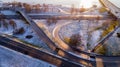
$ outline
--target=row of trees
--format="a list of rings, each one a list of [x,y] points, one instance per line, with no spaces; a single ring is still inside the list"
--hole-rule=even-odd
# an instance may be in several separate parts
[[[8,23],[5,19],[0,19],[0,27],[4,27],[4,28],[8,29],[8,25],[9,26],[13,27],[14,30],[17,26],[17,25],[14,20],[10,20]]]
[[[15,21],[13,20],[6,21],[5,19],[0,19],[0,27],[3,27],[5,29],[3,30],[8,30],[10,28],[14,29],[13,30],[13,35],[21,34],[25,33],[25,31],[23,27],[19,28],[17,28],[17,25]]]
[[[27,3],[23,3],[14,1],[15,2],[9,3],[6,4],[10,6],[11,5],[13,7],[19,7],[23,8],[28,12],[47,12],[48,10],[49,9],[47,4],[41,4],[43,5],[38,4],[32,5]]]
[[[71,14],[77,14],[77,13],[80,13],[86,11],[88,8],[80,7],[80,8],[75,8],[75,6],[72,4],[70,12]],[[91,8],[97,8],[97,5],[93,5]],[[106,11],[104,9],[101,9],[100,11]],[[89,8],[90,9],[90,8]]]
[[[32,5],[25,3],[24,2],[23,6],[27,12],[39,12],[37,13],[42,12],[47,12],[49,9],[48,5],[45,4],[41,5],[40,4]]]
[[[80,13],[86,11],[86,9],[82,7],[83,8],[75,8],[74,4],[73,6],[72,4],[70,11],[71,14],[75,14]]]

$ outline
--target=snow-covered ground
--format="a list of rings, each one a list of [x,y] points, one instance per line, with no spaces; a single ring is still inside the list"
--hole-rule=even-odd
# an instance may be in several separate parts
[[[105,54],[109,56],[120,56],[120,48],[119,50],[120,46],[120,35],[119,31],[120,33],[120,28],[107,40],[104,44],[105,49],[106,47],[106,53]]]
[[[29,25],[24,22],[26,21],[20,20],[12,20],[16,23],[13,24],[17,25],[13,28],[13,26],[9,24],[11,22],[8,20],[3,21],[5,22],[1,21],[0,23],[1,27],[0,28],[0,33],[6,34],[17,37],[19,39],[27,42],[39,47],[46,48],[44,49],[50,50],[46,44],[41,40],[40,40],[36,34]],[[16,31],[19,29],[20,29],[23,28],[23,31],[21,33],[17,33]],[[7,26],[5,27],[3,23],[6,23]],[[15,31],[16,33],[14,33]]]
[[[102,31],[101,29],[95,30],[96,28],[102,26],[103,21],[98,21],[100,22],[85,20],[81,20],[80,22],[78,21],[74,22],[76,21],[71,21],[69,22],[73,22],[69,24],[62,27],[59,33],[59,34],[63,41],[65,37],[66,38],[69,38],[74,34],[80,33],[78,34],[82,36],[82,41],[84,45],[90,49],[95,46],[95,42],[96,44],[100,39],[100,38]],[[88,42],[90,45],[91,46],[87,46]]]
[[[0,46],[0,67],[57,67],[46,62],[36,59],[26,55],[24,55],[20,53],[7,48]]]
[[[74,34],[79,33],[82,37],[83,44],[87,47],[84,48],[87,48],[89,50],[93,49],[96,45],[96,43],[101,39],[102,31],[103,33],[104,22],[109,22],[112,20],[110,19],[108,20],[57,20],[57,23],[50,23],[52,24],[47,23],[47,20],[35,20],[35,21],[44,31],[48,31],[45,33],[50,34],[51,37],[52,35],[53,29],[61,24],[68,23],[69,23],[69,24],[62,26],[59,32],[59,35],[62,39],[64,42],[64,38],[70,38],[72,34]],[[98,8],[92,8],[82,13],[82,14],[89,15],[103,15],[105,17],[109,17],[110,15],[107,11],[105,12],[99,12],[100,7]]]
[[[59,35],[62,39],[63,41],[65,37],[67,38],[71,38],[69,37],[73,34],[79,33],[82,37],[83,44],[87,47],[88,51],[89,50],[93,49],[96,45],[96,44],[99,40],[100,42],[101,36],[103,33],[104,28],[106,28],[106,26],[104,26],[104,23],[109,22],[107,23],[111,22],[112,19],[111,18],[107,20],[58,20],[58,21],[57,23],[53,23],[49,25],[46,20],[35,20],[35,21],[39,26],[43,28],[44,32],[45,31],[47,30],[47,34],[50,34],[51,37],[53,35],[51,34],[54,28],[58,26],[59,24],[68,23],[69,23],[69,24],[62,26],[59,32]],[[82,13],[82,14],[95,15],[103,15],[105,17],[111,17],[109,13],[107,11],[105,12],[99,12],[99,9],[101,8],[93,8],[89,9],[89,10]],[[119,51],[118,49],[117,52],[114,51],[114,50],[115,50],[114,48],[113,51],[111,50],[111,48],[109,48],[111,46],[108,46],[108,54],[109,53],[113,52],[118,53]],[[110,42],[114,43],[115,41],[114,42],[112,41]]]
[[[2,10],[1,13],[5,15],[15,15],[18,14],[10,10]]]
[[[35,24],[39,24],[37,25],[40,26],[42,28],[44,29],[42,30],[48,30],[51,34],[53,30],[56,24],[56,23],[51,22],[53,23],[47,23],[47,20],[33,20],[37,23]]]
[[[0,19],[0,33],[5,34],[12,36],[16,36],[14,37],[20,40],[20,41],[24,41],[25,42],[30,43],[30,45],[33,45],[44,49],[50,52],[51,51],[49,47],[41,40],[40,40],[36,34],[28,24],[25,24],[27,23],[23,20],[12,19],[10,20],[4,19]],[[7,66],[12,67],[56,67],[48,63],[32,58],[21,54],[17,52],[10,50],[5,49],[7,48],[2,48],[0,45],[0,67],[9,67]],[[6,10],[5,11],[1,11],[2,14],[7,15],[15,15],[16,13],[12,11]],[[22,29],[18,34],[18,29],[19,31],[22,27]],[[10,22],[11,21],[13,22]]]
[[[102,27],[101,29],[96,29],[100,27],[101,27],[104,22],[106,22],[106,20],[100,20],[102,21],[94,20],[95,21],[87,20],[80,20],[82,21],[75,20],[77,21],[73,20],[59,20],[55,25],[55,23],[48,25],[49,24],[45,21],[47,20],[34,20],[38,25],[39,26],[47,33],[45,34],[50,34],[48,35],[52,36],[53,30],[53,29],[59,25],[59,24],[68,23],[69,23],[69,24],[62,26],[59,32],[59,36],[63,39],[61,40],[64,40],[64,38],[71,38],[69,37],[73,34],[79,33],[82,37],[83,44],[86,45],[87,48],[92,49],[95,45],[100,39],[102,37],[100,37],[102,33],[103,29],[102,31]],[[87,47],[87,43],[92,44],[88,46]],[[89,40],[88,38],[89,36]]]

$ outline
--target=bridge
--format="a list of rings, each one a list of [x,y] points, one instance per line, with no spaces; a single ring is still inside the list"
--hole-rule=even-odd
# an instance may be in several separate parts
[[[103,43],[111,37],[115,32],[117,30],[120,28],[120,8],[119,8],[112,3],[108,0],[100,0],[100,1],[104,7],[105,6],[108,10],[109,8],[108,12],[109,10],[116,18],[117,16],[117,19],[119,23],[117,27],[115,27],[115,29],[107,35],[97,43],[95,47],[91,50],[92,52],[96,51],[99,47],[103,45]]]
[[[2,45],[3,46],[14,50],[25,54],[38,59],[48,62],[55,65],[59,67],[81,67],[81,65],[74,62],[66,59],[55,54],[45,51],[41,49],[39,49],[30,45],[28,45],[21,43],[15,41],[11,39],[0,35],[0,45]],[[51,61],[52,60],[54,61]]]
[[[95,64],[95,62],[94,64],[92,60],[82,58],[77,56],[69,51],[69,52],[64,49],[62,49],[66,47],[63,47],[63,48],[59,46],[60,45],[56,45],[46,34],[42,31],[43,30],[39,28],[35,22],[31,19],[30,18],[30,17],[25,14],[25,13],[21,11],[16,11],[27,21],[28,25],[29,23],[30,25],[34,31],[35,33],[36,31],[36,33],[40,39],[42,39],[46,44],[47,42],[47,45],[54,51],[58,53],[56,54],[62,57],[64,57],[71,60],[80,64],[82,64],[86,66],[90,66],[87,64],[92,64],[93,67]],[[70,49],[70,48],[71,47],[67,48]]]
[[[113,19],[113,17],[106,17],[102,15],[88,15],[76,14],[70,15],[72,14],[34,14],[30,13],[32,14],[27,14],[30,18],[35,19],[48,19],[61,20],[106,20]],[[3,19],[20,19],[23,18],[19,15],[1,15],[0,18]],[[19,10],[23,10],[19,8],[6,7],[2,7],[0,8],[1,12],[3,10],[13,10],[11,11]]]
[[[28,15],[29,17],[33,19],[48,19],[61,20],[104,20],[108,19],[109,21],[110,17],[104,17],[101,15],[54,15],[50,14],[52,15],[43,14],[45,15],[41,14],[37,14],[39,15],[31,14],[33,15],[29,14]],[[21,19],[22,17],[18,15],[1,15],[0,18],[3,19]],[[113,19],[112,16],[111,19]]]
[[[118,18],[120,18],[120,8],[113,3],[109,0],[99,0],[104,7],[107,7],[105,8],[115,16]],[[120,1],[116,1],[119,2],[120,2]]]

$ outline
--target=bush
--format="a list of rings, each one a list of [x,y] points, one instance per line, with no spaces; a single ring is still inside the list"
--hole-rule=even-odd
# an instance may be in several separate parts
[[[18,29],[15,29],[13,32],[14,36],[16,34],[21,34],[25,33],[25,31],[23,27],[22,27]]]
[[[56,24],[57,23],[57,19],[54,17],[52,18],[47,19],[48,26],[49,25],[50,25],[54,23]]]
[[[103,13],[107,11],[105,8],[106,7],[101,7],[99,10],[100,13]]]
[[[17,26],[15,22],[13,21],[15,20],[10,20],[9,23],[13,28],[14,30]]]
[[[48,26],[49,24],[50,26],[53,22],[52,19],[47,19]]]
[[[8,29],[8,24],[3,18],[2,22],[4,23],[2,23],[4,28]]]
[[[101,46],[94,51],[94,52],[98,54],[105,55],[106,53],[106,47],[105,46]]]
[[[70,40],[70,38],[66,37],[64,37],[64,42],[68,44],[69,44]]]
[[[76,46],[82,45],[81,44],[81,36],[78,34],[73,34],[70,38],[69,45],[77,47]]]
[[[102,37],[106,36],[107,34],[114,30],[117,25],[118,25],[118,21],[112,21],[109,26],[109,27],[104,30],[102,34]]]
[[[79,12],[83,12],[87,10],[86,9],[82,7],[83,8],[80,8]]]

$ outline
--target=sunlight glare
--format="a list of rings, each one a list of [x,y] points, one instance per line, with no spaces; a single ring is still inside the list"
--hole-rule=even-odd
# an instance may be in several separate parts
[[[93,6],[92,2],[93,4],[93,1],[91,0],[81,0],[80,5],[80,7],[87,8],[89,8]]]

